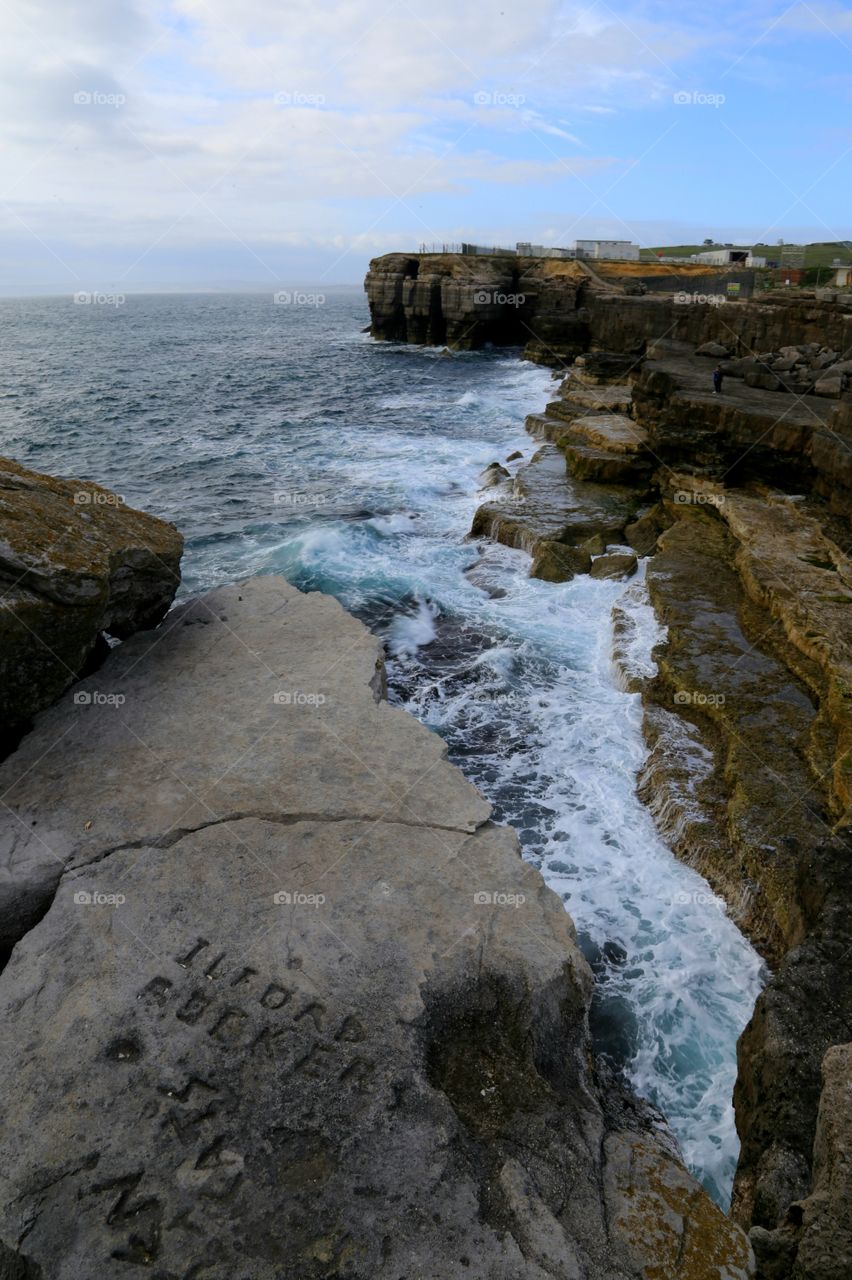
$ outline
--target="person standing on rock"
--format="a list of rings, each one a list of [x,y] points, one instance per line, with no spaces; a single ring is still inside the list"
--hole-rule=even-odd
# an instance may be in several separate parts
[[[717,365],[713,371],[713,382],[714,394],[718,394],[721,392],[723,380],[723,372],[720,365]]]

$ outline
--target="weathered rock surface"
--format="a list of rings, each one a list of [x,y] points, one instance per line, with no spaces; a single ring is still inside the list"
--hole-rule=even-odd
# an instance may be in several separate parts
[[[512,499],[485,504],[476,511],[471,536],[485,534],[500,542],[527,550],[532,556],[531,576],[555,582],[569,580],[576,574],[590,571],[593,555],[601,555],[609,544],[624,543],[627,527],[634,522],[641,499],[635,488],[650,478],[651,466],[646,429],[630,419],[631,388],[618,380],[624,376],[624,361],[605,359],[605,353],[594,353],[580,381],[572,376],[562,381],[559,399],[549,404],[545,415],[530,415],[525,422],[530,433],[548,441],[515,476]]]
[[[623,579],[631,576],[637,571],[638,559],[635,553],[628,551],[613,551],[597,557],[592,562],[589,572],[592,578],[601,579]]]
[[[58,479],[29,470],[8,459],[0,459],[0,692],[0,730],[8,740],[80,675],[105,633],[122,638],[157,624],[170,605],[180,581],[179,564],[184,540],[173,526],[124,505],[120,497],[91,482]]]
[[[392,253],[372,261],[366,282],[373,335],[381,339],[439,345],[446,343],[454,350],[472,349],[486,342],[528,345],[530,357],[545,363],[559,363],[580,353],[587,344],[587,332],[579,295],[589,280],[575,262],[519,258],[515,256],[467,257],[450,254],[405,255]]]
[[[852,512],[852,490],[849,486],[851,432],[841,411],[850,408],[811,398],[801,401],[775,389],[763,389],[738,380],[725,382],[721,395],[714,396],[705,362],[687,352],[672,349],[672,343],[663,354],[647,361],[633,377],[633,417],[647,429],[649,445],[658,461],[676,469],[700,469],[731,487],[754,479],[796,492],[817,492],[839,512]]]
[[[488,502],[477,508],[470,536],[488,536],[501,543],[528,551],[534,558],[532,574],[553,581],[565,581],[578,572],[587,572],[591,555],[603,552],[608,544],[620,542],[626,525],[634,519],[638,503],[629,487],[568,478],[565,457],[558,447],[547,444],[537,451],[530,463],[520,468],[515,477],[512,495],[497,503]],[[557,543],[566,546],[565,553],[555,552]]]
[[[813,1188],[810,1195],[791,1206],[782,1223],[773,1229],[757,1227],[750,1233],[763,1276],[768,1280],[806,1280],[813,1276],[834,1280],[847,1276],[852,1255],[852,1161],[849,1154],[852,1137],[852,1044],[834,1046],[826,1055],[823,1064],[823,1081],[814,1146]]]
[[[264,576],[175,609],[156,636],[131,638],[82,687],[114,698],[80,709],[71,694],[46,713],[3,770],[13,812],[5,818],[7,898],[27,907],[19,879],[40,843],[62,873],[47,913],[18,943],[0,980],[0,1012],[8,1030],[0,1052],[5,1117],[0,1140],[0,1235],[49,1280],[116,1280],[142,1268],[158,1280],[461,1279],[647,1280],[663,1274],[682,1280],[733,1280],[753,1274],[748,1241],[686,1173],[657,1119],[591,1068],[586,1022],[591,979],[560,901],[520,858],[514,833],[489,822],[489,806],[449,763],[440,739],[383,700],[379,644],[333,601]]]

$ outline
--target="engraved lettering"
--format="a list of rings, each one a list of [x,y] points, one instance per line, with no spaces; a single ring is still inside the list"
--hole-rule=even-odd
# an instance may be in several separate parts
[[[276,983],[270,983],[259,999],[262,1006],[268,1009],[277,1009],[282,1007],[290,998],[291,994],[288,990]]]
[[[185,1145],[195,1140],[196,1135],[193,1131],[206,1119],[214,1117],[217,1111],[215,1104],[211,1103],[203,1110],[188,1114],[182,1114],[173,1109],[169,1111],[163,1121],[163,1128],[171,1127],[181,1143]]]
[[[250,977],[256,975],[258,971],[250,967],[244,967],[240,974],[232,981],[230,985],[232,988],[247,982]]]
[[[315,1043],[308,1052],[295,1062],[293,1069],[314,1078],[319,1077],[325,1064],[322,1054],[328,1055],[333,1052],[332,1047],[319,1043]]]
[[[340,1082],[350,1082],[360,1085],[372,1074],[374,1067],[372,1063],[359,1056],[357,1057],[342,1070],[338,1078]]]
[[[159,1091],[169,1097],[173,1098],[177,1101],[183,1103],[187,1102],[190,1098],[194,1089],[212,1092],[219,1092],[218,1086],[213,1085],[197,1077],[191,1076],[182,1090],[177,1090],[169,1089],[165,1086],[159,1086]]]
[[[139,994],[139,998],[146,997],[153,1001],[161,1007],[167,1003],[173,985],[172,981],[164,977],[158,976],[151,980],[142,990]]]
[[[357,1017],[349,1015],[344,1020],[334,1037],[336,1041],[341,1041],[353,1043],[357,1043],[363,1041],[366,1035],[363,1025]]]
[[[323,1016],[325,1013],[325,1007],[317,1001],[313,1001],[293,1016],[296,1023],[308,1015],[311,1018],[317,1031],[323,1031]]]
[[[242,1028],[242,1023],[248,1018],[248,1014],[241,1009],[230,1007],[223,1012],[214,1026],[210,1029],[209,1034],[212,1038],[224,1043],[233,1042],[238,1038]]]
[[[215,975],[216,970],[225,958],[226,953],[220,953],[204,971],[205,977],[212,980]]]
[[[286,1036],[287,1027],[283,1026],[274,1031],[268,1027],[264,1027],[250,1044],[249,1049],[252,1055],[261,1050],[270,1058],[275,1058],[276,1041],[280,1038]]]
[[[212,997],[197,989],[190,996],[182,1008],[176,1012],[176,1017],[182,1021],[191,1025],[196,1024],[212,1002]]]
[[[199,952],[211,945],[206,939],[198,938],[196,945],[183,957],[179,957],[176,962],[183,967],[188,969]]]

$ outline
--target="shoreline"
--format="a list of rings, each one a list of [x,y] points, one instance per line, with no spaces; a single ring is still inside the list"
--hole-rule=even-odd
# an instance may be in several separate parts
[[[845,451],[847,408],[819,398],[800,404],[768,369],[778,357],[760,356],[767,370],[743,385],[730,377],[716,403],[700,383],[712,365],[693,350],[709,337],[783,320],[786,352],[805,362],[794,342],[815,337],[814,319],[838,328],[846,314],[790,297],[782,308],[745,302],[726,308],[675,308],[658,298],[603,297],[586,287],[564,297],[576,320],[600,331],[597,350],[576,357],[558,398],[526,421],[529,432],[547,441],[499,502],[480,506],[471,531],[531,552],[533,575],[558,582],[592,570],[614,547],[649,556],[649,588],[657,619],[669,629],[656,678],[633,681],[642,694],[649,756],[638,791],[679,857],[702,872],[774,969],[740,1041],[735,1101],[742,1146],[733,1204],[734,1217],[750,1230],[761,1274],[785,1276],[824,1249],[844,1250],[847,1237],[835,1182],[830,1216],[825,1211],[821,1095],[829,1085],[833,1048],[852,1038],[849,982],[843,960],[851,941],[843,904],[849,900],[849,710],[845,700],[848,625],[843,607],[852,604],[852,572],[836,540],[850,511]],[[432,285],[432,298],[453,307],[454,325],[466,310],[481,335],[492,319],[472,308],[466,287]],[[406,294],[383,292],[367,278],[375,322],[391,296],[395,316],[407,310]],[[475,283],[492,266],[468,261],[463,268]],[[805,498],[786,498],[797,469]],[[745,453],[751,471],[728,474],[738,455]],[[534,321],[527,355],[542,358]],[[679,341],[658,337],[673,318]],[[556,341],[550,361],[572,364]],[[371,265],[373,280],[383,279],[384,259]],[[627,557],[614,570],[631,572]]]

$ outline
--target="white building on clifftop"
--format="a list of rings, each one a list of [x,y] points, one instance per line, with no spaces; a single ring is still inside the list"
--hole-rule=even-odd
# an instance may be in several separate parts
[[[750,249],[744,248],[725,247],[720,249],[710,250],[691,255],[690,261],[697,263],[713,265],[739,265],[750,268],[766,267],[767,258],[753,255]]]
[[[612,240],[575,240],[575,250],[577,258],[604,259],[639,260],[640,254],[639,246],[628,241]]]

